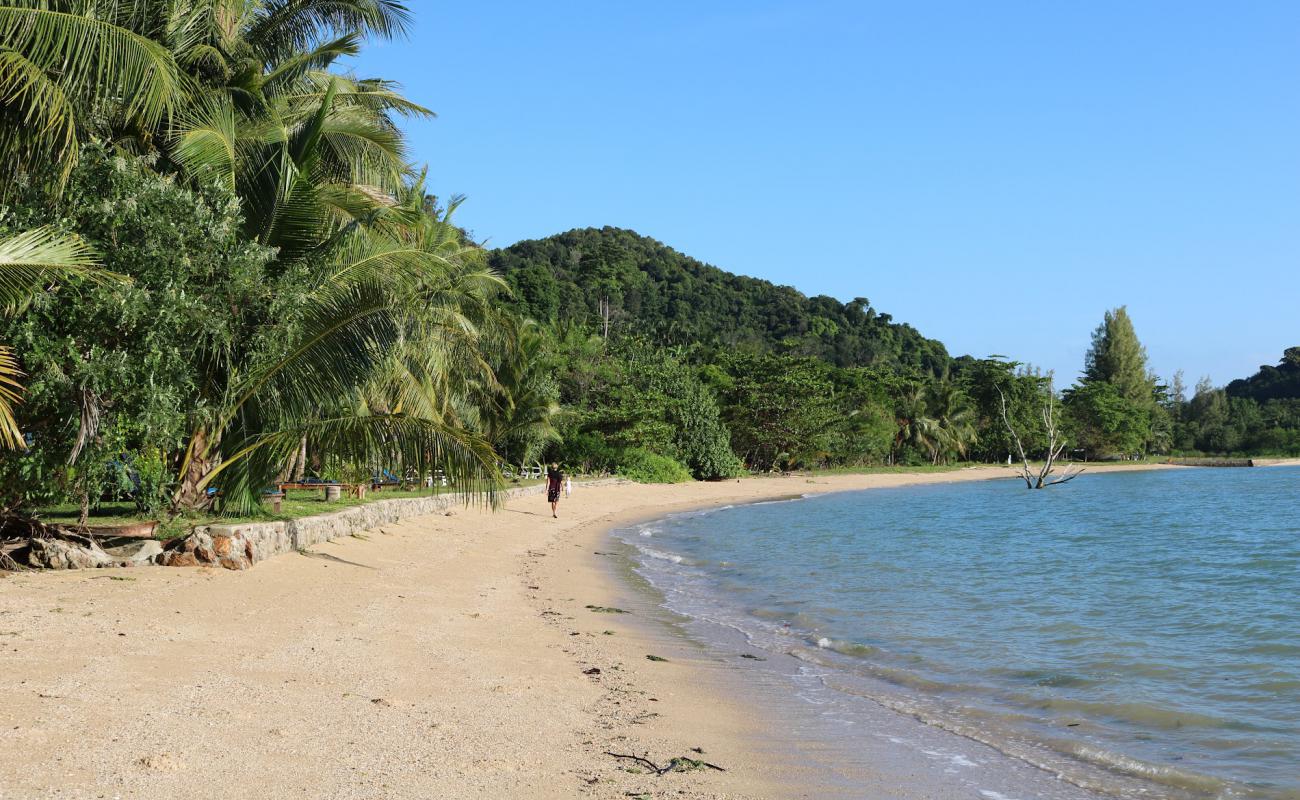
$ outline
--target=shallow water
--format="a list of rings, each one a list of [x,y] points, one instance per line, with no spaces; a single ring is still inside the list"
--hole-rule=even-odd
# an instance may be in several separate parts
[[[1300,798],[1300,609],[1300,468],[1182,470],[1085,475],[1068,485],[1034,493],[1006,480],[872,490],[674,516],[621,532],[641,553],[641,573],[662,590],[673,610],[741,632],[751,645],[796,656],[807,668],[790,677],[792,695],[850,723],[861,698],[975,739],[1077,784],[1121,796]]]

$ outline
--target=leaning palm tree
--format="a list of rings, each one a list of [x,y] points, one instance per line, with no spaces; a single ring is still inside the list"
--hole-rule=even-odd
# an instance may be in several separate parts
[[[294,317],[281,323],[284,335],[265,351],[247,351],[212,377],[224,387],[212,406],[217,412],[197,421],[183,468],[177,503],[186,507],[201,503],[209,486],[222,493],[224,510],[243,512],[257,504],[261,491],[291,463],[306,439],[309,448],[355,464],[398,463],[421,471],[435,464],[463,486],[490,494],[495,487],[495,455],[489,443],[454,413],[450,396],[458,382],[447,380],[449,360],[462,365],[482,361],[471,316],[498,279],[439,250],[441,239],[388,237],[375,230],[357,229],[336,245],[315,271],[300,273],[312,286],[295,301]],[[399,389],[378,400],[377,387]]]
[[[75,235],[59,233],[49,228],[40,228],[0,239],[0,311],[7,315],[15,314],[37,291],[57,281],[72,278],[95,280],[125,280],[120,276],[100,270],[97,255],[85,242]],[[17,358],[9,347],[0,346],[0,447],[21,450],[25,445],[14,415],[13,406],[20,401],[22,389]]]

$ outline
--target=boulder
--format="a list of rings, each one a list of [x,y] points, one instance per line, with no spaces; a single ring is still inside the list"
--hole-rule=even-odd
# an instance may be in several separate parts
[[[111,556],[122,566],[136,566],[151,563],[157,555],[163,551],[162,543],[156,539],[130,541],[115,546],[105,543],[103,550]]]
[[[35,568],[52,569],[80,569],[116,566],[119,562],[114,556],[106,552],[92,540],[74,541],[56,538],[32,538],[28,546],[27,557],[28,565]]]
[[[154,563],[165,566],[185,566],[218,565],[229,570],[245,570],[254,564],[254,544],[239,531],[214,534],[205,529],[198,529],[189,535],[169,542],[163,551],[154,557]]]

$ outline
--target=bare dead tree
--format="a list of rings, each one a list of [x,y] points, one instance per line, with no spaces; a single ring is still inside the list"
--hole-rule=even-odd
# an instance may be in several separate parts
[[[599,314],[601,318],[602,332],[602,338],[607,340],[611,324],[612,311],[610,301],[608,296],[602,296],[599,301]]]
[[[1047,387],[1047,396],[1041,411],[1045,431],[1048,439],[1045,462],[1039,467],[1035,467],[1031,464],[1020,437],[1009,419],[1006,398],[1000,387],[996,387],[1001,400],[1001,415],[1005,426],[1013,440],[1022,463],[1021,476],[1029,489],[1039,489],[1065,483],[1077,477],[1085,471],[1072,464],[1067,465],[1065,471],[1054,480],[1048,480],[1060,455],[1065,449],[1067,443],[1060,431],[1055,416],[1055,395],[1050,378]]]

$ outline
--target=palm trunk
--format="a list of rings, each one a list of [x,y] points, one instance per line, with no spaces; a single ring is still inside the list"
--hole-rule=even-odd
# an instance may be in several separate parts
[[[219,437],[209,441],[209,434],[205,427],[198,427],[192,437],[188,457],[185,463],[184,473],[180,477],[177,489],[173,497],[173,507],[178,510],[196,510],[206,508],[211,505],[211,501],[202,482],[216,465],[215,452],[219,441]]]

